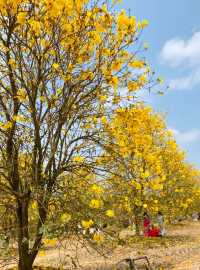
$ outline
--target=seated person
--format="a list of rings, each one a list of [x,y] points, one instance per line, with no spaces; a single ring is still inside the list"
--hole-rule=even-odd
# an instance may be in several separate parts
[[[149,231],[149,235],[148,236],[152,237],[156,237],[160,236],[160,229],[157,227],[153,225],[152,225]]]

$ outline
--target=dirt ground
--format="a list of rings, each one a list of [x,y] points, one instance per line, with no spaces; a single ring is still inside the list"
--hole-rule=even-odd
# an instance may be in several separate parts
[[[60,267],[60,269],[65,269],[70,270],[74,269],[95,270],[102,270],[125,269],[119,265],[119,268],[114,267],[117,263],[125,258],[134,258],[144,256],[148,256],[149,259],[154,269],[165,270],[200,270],[200,222],[185,222],[182,224],[174,225],[167,228],[167,236],[162,238],[145,238],[132,236],[118,243],[115,248],[107,248],[104,257],[97,252],[87,246],[76,241],[64,242],[60,243],[56,248],[48,248],[36,259],[36,265],[54,267]],[[98,250],[102,250],[100,246]],[[72,257],[76,260],[71,259]]]

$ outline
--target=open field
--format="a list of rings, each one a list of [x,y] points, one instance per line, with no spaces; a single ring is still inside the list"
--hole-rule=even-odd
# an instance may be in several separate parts
[[[74,241],[68,242],[64,242],[55,248],[46,248],[44,253],[39,256],[36,261],[36,265],[46,267],[53,267],[57,268],[62,266],[65,269],[75,269],[75,264],[77,264],[76,269],[93,270],[111,270],[116,263],[125,258],[130,257],[134,258],[140,256],[147,255],[155,269],[188,270],[196,270],[200,269],[200,222],[184,222],[183,224],[175,225],[168,228],[168,236],[163,238],[152,238],[130,237],[126,241],[122,241],[114,248],[107,247],[105,254],[105,257],[101,256],[97,251],[95,251],[81,243]],[[70,257],[77,258],[74,261],[74,267]]]

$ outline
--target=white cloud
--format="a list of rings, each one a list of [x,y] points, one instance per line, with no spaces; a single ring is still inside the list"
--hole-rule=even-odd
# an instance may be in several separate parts
[[[188,131],[182,132],[176,129],[172,128],[169,129],[173,132],[173,133],[178,143],[186,144],[187,143],[192,143],[197,141],[200,140],[200,130],[198,129],[193,129]]]
[[[183,64],[183,63],[193,67],[195,66],[199,66],[200,64],[200,32],[195,32],[192,36],[192,37],[187,40],[176,38],[169,40],[165,43],[161,51],[160,55],[162,60],[168,64],[173,67],[177,67]]]
[[[160,56],[164,63],[168,65],[173,68],[180,68],[184,67],[184,69],[187,73],[186,75],[169,80],[169,85],[171,89],[176,90],[184,90],[191,89],[200,84],[200,31],[196,31],[190,38],[186,40],[179,38],[174,38],[166,42],[163,47],[161,51]]]
[[[181,77],[170,80],[169,84],[170,88],[170,89],[175,90],[184,90],[191,89],[198,85],[200,82],[200,67],[199,69],[192,71],[192,73],[186,76]]]

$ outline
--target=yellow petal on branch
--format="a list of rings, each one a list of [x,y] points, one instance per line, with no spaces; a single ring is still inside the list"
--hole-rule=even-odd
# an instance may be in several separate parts
[[[20,12],[17,16],[17,20],[19,24],[24,24],[26,20],[26,12]]]
[[[117,71],[119,71],[120,70],[122,66],[122,62],[120,61],[115,61],[112,65],[112,70]]]
[[[148,207],[147,204],[143,204],[143,208],[147,209],[146,208]]]
[[[145,19],[140,22],[138,22],[138,27],[139,29],[143,29],[149,25],[149,21],[146,19]]]
[[[114,76],[113,75],[109,82],[109,84],[115,88],[117,88],[119,83],[118,77]]]
[[[79,156],[75,156],[73,159],[74,162],[79,162],[80,163],[84,162],[85,158],[86,157]]]
[[[135,91],[137,91],[139,88],[138,82],[132,81],[130,82],[128,82],[128,89],[130,92]]]
[[[17,94],[16,98],[21,102],[26,101],[27,97],[27,95],[26,90],[22,88],[23,89],[19,89],[17,92]]]
[[[101,118],[101,122],[104,124],[107,124],[107,120],[106,116],[104,116]]]
[[[13,67],[16,67],[16,63],[14,59],[10,58],[12,59],[9,59],[8,64]]]
[[[135,60],[131,62],[130,61],[129,66],[133,68],[140,69],[145,67],[145,62],[139,60]]]
[[[56,70],[58,70],[60,66],[58,63],[55,63],[51,66]]]
[[[1,124],[1,128],[7,130],[11,128],[12,128],[13,124],[11,121],[9,121],[3,124]]]
[[[29,120],[22,115],[14,115],[13,118],[14,121],[19,122],[26,122]]]
[[[39,36],[41,31],[41,23],[40,22],[33,19],[32,19],[28,21],[30,22],[29,23],[31,27],[31,28],[34,32],[36,36]]]

